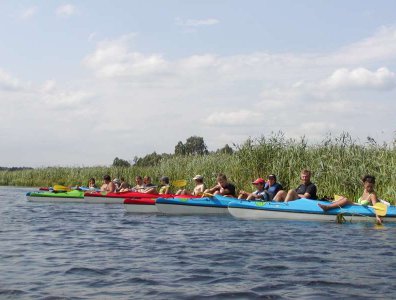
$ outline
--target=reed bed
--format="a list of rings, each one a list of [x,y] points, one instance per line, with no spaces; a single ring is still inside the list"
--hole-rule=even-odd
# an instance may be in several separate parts
[[[377,181],[376,191],[380,197],[389,201],[394,202],[396,198],[396,150],[394,145],[378,145],[372,139],[364,145],[357,143],[347,132],[337,137],[328,137],[318,144],[309,144],[305,137],[298,139],[287,139],[281,132],[268,137],[253,138],[240,145],[235,145],[236,151],[232,154],[225,154],[215,153],[199,156],[172,156],[162,159],[156,166],[146,167],[131,166],[127,168],[123,167],[53,167],[13,171],[0,171],[0,185],[27,186],[51,186],[57,184],[70,186],[81,185],[86,185],[89,178],[94,176],[100,184],[103,174],[108,174],[113,178],[123,177],[129,182],[133,184],[136,175],[150,175],[156,184],[161,176],[169,176],[171,180],[186,179],[190,182],[186,188],[193,189],[192,177],[197,174],[203,175],[208,186],[214,185],[217,173],[225,173],[230,180],[236,184],[238,189],[252,190],[251,181],[258,177],[265,177],[271,173],[276,174],[280,183],[287,189],[296,187],[299,183],[299,174],[302,169],[310,169],[313,173],[312,180],[318,187],[319,196],[331,196],[335,194],[341,194],[356,200],[362,193],[361,177],[366,174],[376,175]]]

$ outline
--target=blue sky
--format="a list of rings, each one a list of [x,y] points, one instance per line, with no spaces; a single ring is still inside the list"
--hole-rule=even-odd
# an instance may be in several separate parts
[[[0,166],[42,166],[63,165],[70,166],[109,165],[116,156],[129,160],[153,152],[172,153],[176,144],[193,135],[203,136],[210,150],[281,130],[290,138],[305,136],[312,141],[319,141],[328,134],[337,135],[345,130],[364,143],[367,136],[391,143],[395,137],[396,65],[396,1],[201,1],[0,1],[0,35],[2,39],[0,50],[0,136],[3,140]]]

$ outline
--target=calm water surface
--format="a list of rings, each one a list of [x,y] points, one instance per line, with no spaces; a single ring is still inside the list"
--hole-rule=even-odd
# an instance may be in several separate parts
[[[394,299],[396,294],[396,224],[387,224],[380,228],[376,227],[371,219],[364,223],[342,224],[315,222],[271,221],[241,221],[228,216],[172,216],[127,214],[121,205],[28,203],[24,194],[32,188],[20,188],[0,187],[0,299],[331,299],[335,298],[352,299]]]

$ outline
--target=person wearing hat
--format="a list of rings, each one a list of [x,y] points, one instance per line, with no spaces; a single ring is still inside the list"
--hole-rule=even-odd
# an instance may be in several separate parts
[[[205,189],[204,179],[203,176],[199,175],[197,175],[193,177],[194,183],[195,181],[195,186],[192,192],[189,192],[189,191],[185,189],[181,189],[176,192],[176,195],[192,195],[197,196],[202,195]]]
[[[251,193],[241,190],[239,193],[238,199],[254,200],[265,201],[269,201],[270,196],[265,188],[264,189],[266,182],[263,178],[257,178],[256,180],[251,183],[256,186],[257,190]]]
[[[103,178],[103,183],[101,187],[101,191],[106,192],[115,192],[116,188],[116,185],[111,180],[110,176],[108,175],[104,175]]]
[[[270,174],[264,187],[264,188],[267,192],[269,196],[269,200],[271,200],[272,201],[276,194],[283,188],[281,184],[279,184],[276,180],[276,175],[272,174]]]
[[[161,186],[159,190],[159,194],[170,194],[170,182],[169,178],[170,177],[164,176],[160,178],[160,184]]]

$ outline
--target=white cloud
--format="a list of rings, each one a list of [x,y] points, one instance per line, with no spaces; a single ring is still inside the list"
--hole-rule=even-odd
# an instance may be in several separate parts
[[[36,6],[32,6],[32,7],[27,8],[20,13],[19,18],[24,20],[29,19],[34,16],[38,12],[38,8]]]
[[[64,17],[68,17],[76,14],[77,13],[77,9],[74,5],[70,4],[65,4],[58,7],[57,8],[55,12],[57,16]]]
[[[11,90],[18,90],[22,88],[22,86],[20,80],[12,76],[6,72],[4,70],[0,69],[0,89]]]
[[[147,55],[137,52],[129,51],[129,44],[135,35],[131,34],[132,35],[125,35],[115,40],[105,41],[99,43],[94,53],[90,54],[83,61],[84,65],[95,71],[96,75],[99,77],[104,77],[137,76],[159,72],[165,68],[167,63],[160,54],[153,54]]]
[[[179,26],[186,27],[193,27],[212,26],[217,24],[220,22],[219,20],[214,18],[202,19],[191,19],[183,20],[183,19],[178,17],[178,18],[175,19],[175,24]]]
[[[39,101],[46,105],[48,105],[52,108],[57,109],[63,109],[67,107],[73,108],[78,110],[79,109],[86,105],[88,100],[92,98],[95,95],[91,92],[78,89],[64,89],[58,88],[55,80],[46,80],[42,85],[37,88],[32,89],[30,92],[33,94],[37,94],[40,100]]]
[[[345,64],[349,65],[354,64],[362,64],[374,61],[386,61],[396,56],[396,27],[390,26],[383,26],[373,35],[360,41],[351,44],[327,56],[323,57],[324,61],[331,64]]]
[[[244,110],[240,110],[231,112],[217,112],[213,113],[204,119],[203,123],[207,125],[213,126],[246,126],[263,122],[264,117],[262,113],[255,112],[242,109]]]
[[[48,93],[52,91],[56,88],[56,81],[54,80],[48,80],[44,82],[40,89],[42,93]]]
[[[385,67],[382,67],[373,72],[365,68],[358,68],[350,70],[346,68],[341,68],[334,71],[332,75],[324,81],[324,85],[332,89],[377,89],[382,90],[391,89],[396,87],[396,75]]]
[[[384,129],[394,130],[394,111],[396,110],[395,68],[396,52],[386,52],[387,59],[382,56],[385,52],[375,51],[374,39],[380,43],[383,50],[393,47],[392,28],[366,39],[330,53],[270,53],[258,52],[224,56],[214,53],[197,53],[174,59],[167,59],[165,54],[139,51],[136,34],[125,35],[118,38],[98,42],[95,49],[82,60],[82,64],[95,75],[72,83],[51,79],[29,88],[27,84],[0,69],[0,99],[14,102],[18,109],[0,111],[0,120],[19,130],[21,137],[25,133],[27,121],[32,131],[39,132],[43,141],[49,136],[56,136],[57,132],[65,132],[57,142],[61,144],[63,139],[85,134],[84,128],[95,136],[105,137],[109,142],[94,138],[85,144],[79,144],[79,150],[69,153],[60,146],[55,157],[63,157],[61,164],[79,163],[83,161],[87,164],[109,164],[115,156],[130,159],[135,155],[143,155],[155,151],[159,153],[172,152],[177,142],[193,135],[203,136],[212,151],[227,144],[242,142],[249,136],[256,137],[281,130],[289,137],[300,137],[305,134],[309,140],[323,136],[329,131],[334,132],[348,131],[355,136],[366,136]],[[173,133],[166,140],[162,139],[164,132]],[[361,56],[360,52],[370,52],[370,56]],[[91,149],[95,149],[89,157],[85,156]],[[23,119],[24,127],[18,124]]]

